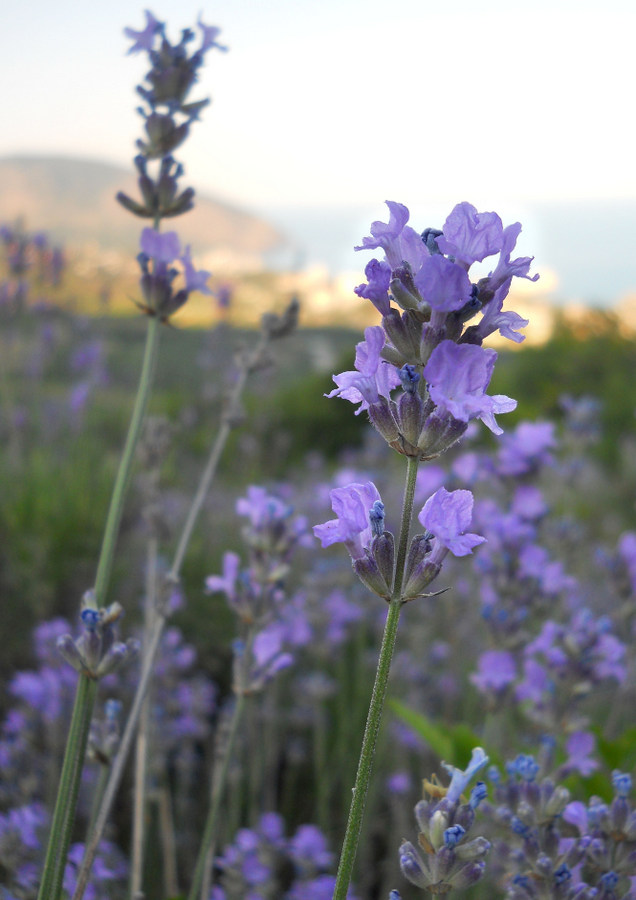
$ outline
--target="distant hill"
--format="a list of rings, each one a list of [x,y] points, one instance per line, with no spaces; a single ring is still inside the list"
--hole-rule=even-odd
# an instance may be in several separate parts
[[[125,168],[97,161],[59,157],[18,156],[0,159],[0,223],[22,219],[27,229],[50,231],[54,239],[77,251],[84,249],[110,251],[124,263],[137,253],[140,229],[150,223],[125,211],[114,199],[120,189],[137,200],[139,195],[134,172]],[[230,268],[256,267],[265,254],[288,243],[280,230],[260,218],[198,193],[195,208],[174,222],[183,244],[192,244],[193,253],[200,259],[226,260]]]

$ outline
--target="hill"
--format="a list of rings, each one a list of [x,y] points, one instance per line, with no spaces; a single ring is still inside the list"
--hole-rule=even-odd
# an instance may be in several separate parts
[[[50,231],[54,239],[76,251],[109,253],[113,262],[119,257],[125,266],[137,252],[140,230],[148,221],[132,216],[113,199],[120,189],[136,199],[139,195],[134,172],[123,167],[92,160],[55,157],[20,156],[0,159],[0,222],[24,221],[25,228]],[[206,196],[197,194],[195,208],[178,220],[178,230],[183,243],[190,244],[200,263],[228,269],[258,268],[264,254],[287,244],[283,233],[263,219]]]

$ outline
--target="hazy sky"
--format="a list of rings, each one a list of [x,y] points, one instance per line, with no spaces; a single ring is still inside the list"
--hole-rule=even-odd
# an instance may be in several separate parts
[[[636,6],[633,2],[573,0],[449,0],[445,3],[422,0],[215,0],[160,0],[150,8],[175,37],[202,12],[204,22],[221,26],[230,53],[211,53],[194,96],[212,95],[213,102],[181,155],[194,185],[244,207],[379,204],[388,197],[416,207],[426,204],[445,206],[466,198],[481,208],[518,207],[543,199],[636,198],[633,43],[636,32]],[[140,130],[133,87],[145,70],[144,58],[124,55],[129,45],[121,31],[126,24],[140,30],[144,24],[143,8],[124,0],[55,0],[3,1],[0,19],[0,80],[3,90],[0,154],[23,153],[86,155],[128,165]]]

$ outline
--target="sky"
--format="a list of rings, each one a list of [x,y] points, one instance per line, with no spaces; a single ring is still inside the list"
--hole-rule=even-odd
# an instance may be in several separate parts
[[[211,52],[193,97],[212,95],[213,100],[181,154],[194,187],[247,210],[284,216],[307,208],[330,215],[382,217],[384,199],[403,201],[426,224],[439,224],[457,201],[468,200],[481,209],[497,209],[505,222],[517,219],[527,223],[524,240],[544,240],[534,211],[540,203],[636,201],[633,125],[634,88],[633,37],[636,32],[636,5],[630,0],[450,0],[443,4],[429,0],[215,0],[161,0],[151,7],[173,38],[198,19],[221,27],[229,53]],[[143,8],[126,1],[26,0],[3,6],[0,16],[0,78],[4,88],[0,154],[57,154],[89,157],[129,165],[140,130],[134,87],[147,69],[143,56],[129,56],[123,26],[144,27]]]

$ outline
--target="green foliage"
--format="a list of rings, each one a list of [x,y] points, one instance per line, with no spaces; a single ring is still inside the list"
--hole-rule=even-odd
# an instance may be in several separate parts
[[[626,335],[617,317],[610,312],[590,310],[585,326],[571,324],[563,317],[558,318],[553,335],[544,345],[521,348],[518,352],[501,354],[491,385],[490,393],[504,393],[518,400],[518,409],[508,420],[562,417],[559,399],[565,393],[575,397],[590,396],[601,400],[600,425],[603,434],[595,451],[599,459],[609,466],[616,465],[621,439],[635,433],[636,392],[633,386],[636,369],[636,343],[631,335]]]
[[[394,699],[390,699],[387,705],[398,717],[421,736],[440,759],[459,767],[465,766],[470,760],[473,748],[481,744],[481,740],[473,730],[463,723],[448,725],[442,722],[434,721]],[[492,756],[489,749],[485,748],[493,763],[497,763],[497,758]]]

